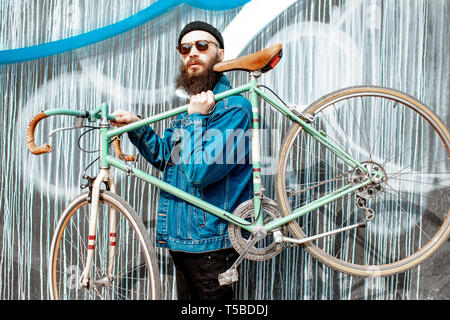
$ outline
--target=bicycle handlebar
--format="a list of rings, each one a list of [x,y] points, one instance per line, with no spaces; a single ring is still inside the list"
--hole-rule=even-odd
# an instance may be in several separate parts
[[[34,116],[31,120],[27,128],[25,137],[28,150],[33,154],[38,155],[46,153],[50,153],[52,151],[52,147],[47,143],[38,147],[36,146],[35,141],[35,129],[38,123],[42,120],[48,117],[53,114],[43,111]],[[136,161],[136,155],[127,155],[123,153],[120,144],[120,139],[116,138],[113,142],[113,148],[115,153],[119,159],[127,161]],[[60,114],[62,115],[67,114],[67,115],[87,117],[86,112],[82,111],[71,111],[58,113],[58,111],[53,111],[54,115]],[[111,119],[115,118],[111,116]]]
[[[126,161],[136,161],[136,156],[134,155],[127,155],[122,152],[119,138],[116,138],[113,142],[113,148],[115,153],[118,157],[120,159]]]
[[[35,129],[39,121],[48,117],[48,115],[43,111],[38,114],[34,116],[30,122],[26,131],[26,143],[27,147],[31,153],[35,155],[39,155],[45,153],[50,153],[52,149],[52,148],[49,144],[45,144],[41,146],[37,147],[34,141],[35,141],[34,134]]]

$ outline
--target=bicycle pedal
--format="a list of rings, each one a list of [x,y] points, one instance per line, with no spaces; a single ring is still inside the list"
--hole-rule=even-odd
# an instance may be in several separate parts
[[[236,268],[233,268],[228,270],[223,273],[219,274],[218,280],[220,285],[220,286],[229,285],[233,283],[234,282],[238,281],[239,276]]]

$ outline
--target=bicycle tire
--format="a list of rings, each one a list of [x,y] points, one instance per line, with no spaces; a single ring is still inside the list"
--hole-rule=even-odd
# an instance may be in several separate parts
[[[160,279],[154,249],[144,224],[130,205],[117,195],[109,191],[100,190],[99,214],[95,250],[96,254],[91,269],[90,275],[92,279],[91,283],[95,283],[95,279],[101,279],[106,272],[108,256],[109,238],[108,218],[110,209],[114,208],[117,216],[116,253],[114,257],[114,280],[95,285],[89,289],[80,286],[80,276],[84,268],[84,260],[86,259],[88,238],[88,224],[90,197],[90,192],[83,193],[78,196],[67,206],[58,222],[51,244],[48,271],[48,275],[51,299],[89,300],[102,299],[120,300],[127,299],[160,299]]]
[[[324,130],[331,139],[338,139],[344,150],[366,165],[383,164],[387,178],[384,185],[380,184],[368,201],[368,207],[374,208],[375,218],[364,227],[304,244],[305,249],[314,257],[327,266],[344,273],[364,277],[385,276],[403,272],[425,261],[445,243],[450,234],[449,188],[448,179],[450,163],[450,135],[442,121],[422,103],[409,95],[393,89],[371,86],[360,86],[342,89],[325,96],[310,105],[304,112],[314,116],[314,124],[317,128],[326,127],[337,134]],[[281,146],[279,167],[275,181],[278,203],[282,215],[287,216],[292,213],[293,207],[321,193],[350,182],[355,171],[348,173],[349,168],[305,134],[300,124],[294,123],[284,138]],[[355,205],[356,195],[363,196],[362,192],[358,191],[312,212],[317,215],[312,218],[311,213],[287,224],[290,233],[297,238],[304,238],[314,233],[354,223],[361,215]],[[293,165],[300,167],[300,174],[294,176]],[[315,166],[316,174],[309,166],[315,161],[319,162]],[[366,140],[367,147],[363,152],[362,141]],[[348,134],[341,139],[342,132]],[[291,187],[290,180],[294,181]]]

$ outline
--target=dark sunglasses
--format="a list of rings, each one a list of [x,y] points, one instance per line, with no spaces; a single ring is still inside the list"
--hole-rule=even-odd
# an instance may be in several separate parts
[[[177,45],[177,50],[183,55],[184,55],[188,54],[191,50],[193,45],[195,45],[197,50],[201,52],[208,50],[210,42],[218,47],[220,46],[216,43],[212,41],[203,40],[199,40],[192,43],[183,43],[178,46]]]

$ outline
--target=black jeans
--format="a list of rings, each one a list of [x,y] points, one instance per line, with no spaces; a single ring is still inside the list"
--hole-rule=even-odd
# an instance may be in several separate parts
[[[219,274],[227,270],[234,262],[237,259],[238,255],[234,249],[230,248],[216,251],[201,253],[191,253],[175,251],[169,251],[174,263],[176,270],[176,277],[178,300],[232,300],[233,296],[232,285],[224,286],[220,286],[218,280]]]

